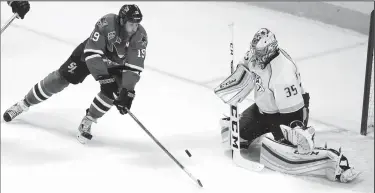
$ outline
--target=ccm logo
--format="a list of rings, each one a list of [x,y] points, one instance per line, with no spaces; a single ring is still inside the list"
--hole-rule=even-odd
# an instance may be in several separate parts
[[[231,79],[233,80],[230,80],[227,82],[220,85],[220,88],[226,87],[233,83],[237,81],[236,79]]]

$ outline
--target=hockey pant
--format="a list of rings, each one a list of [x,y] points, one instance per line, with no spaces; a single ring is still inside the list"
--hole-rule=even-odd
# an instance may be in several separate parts
[[[304,123],[306,123],[309,115],[306,115],[306,109],[305,107],[294,113],[282,115],[278,114],[278,115],[274,114],[274,115],[269,114],[261,113],[257,105],[254,103],[249,107],[241,114],[239,123],[240,125],[240,137],[251,142],[260,136],[267,133],[271,132],[276,140],[279,140],[283,138],[283,135],[280,128],[281,124],[289,126],[292,122],[297,121]]]

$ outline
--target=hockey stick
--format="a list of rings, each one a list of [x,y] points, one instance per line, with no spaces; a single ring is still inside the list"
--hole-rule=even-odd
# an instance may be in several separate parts
[[[8,26],[19,16],[18,13],[15,13],[5,24],[1,29],[1,35],[5,30],[5,28],[6,30]]]
[[[134,120],[153,140],[172,160],[193,180],[201,187],[203,187],[203,186],[200,180],[194,177],[179,161],[175,158],[174,157],[163,145],[153,136],[139,120],[126,108],[126,109],[128,113]]]
[[[241,150],[240,145],[240,133],[238,108],[237,107],[238,102],[234,100],[234,104],[230,104],[230,113],[231,129],[230,133],[231,135],[230,142],[232,150],[232,159],[234,163],[238,166],[249,170],[256,171],[261,171],[264,167],[264,165],[259,163],[248,160],[242,157],[240,150]],[[232,57],[231,62],[231,73],[235,72],[234,71],[234,45],[233,41],[234,37],[234,23],[233,23],[229,25],[231,32],[230,53]]]

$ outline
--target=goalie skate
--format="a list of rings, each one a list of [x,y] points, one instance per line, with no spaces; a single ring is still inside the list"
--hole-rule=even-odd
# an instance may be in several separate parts
[[[335,176],[334,175],[335,180],[339,181],[343,183],[347,183],[354,180],[356,178],[362,173],[353,167],[350,167],[348,160],[342,153],[340,147],[339,152],[331,149],[330,150],[338,155],[337,162],[336,170],[334,174]]]
[[[3,118],[6,122],[10,122],[11,121],[16,117],[22,113],[28,110],[29,108],[30,107],[26,104],[24,100],[22,100],[18,102],[5,111],[4,115],[3,113]]]

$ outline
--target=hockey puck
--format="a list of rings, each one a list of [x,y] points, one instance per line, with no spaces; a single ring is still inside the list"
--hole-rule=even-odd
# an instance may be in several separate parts
[[[191,157],[192,156],[188,150],[186,149],[185,151],[188,156]]]
[[[200,180],[198,178],[197,182],[199,185],[199,186],[203,188],[203,186]]]

